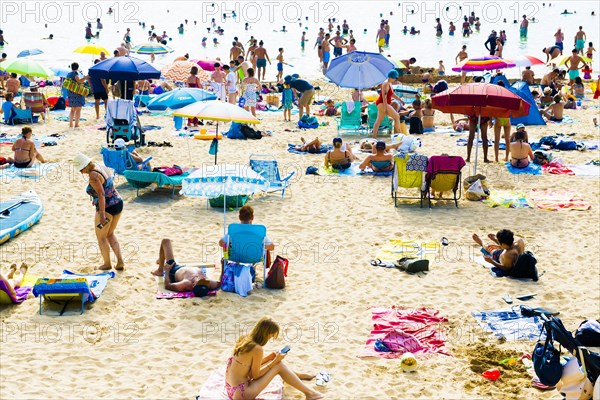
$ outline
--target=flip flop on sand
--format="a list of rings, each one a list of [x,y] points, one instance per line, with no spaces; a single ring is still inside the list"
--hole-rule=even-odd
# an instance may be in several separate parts
[[[441,242],[442,245],[444,246],[448,246],[449,244],[449,242],[447,238],[446,237],[442,237]]]
[[[395,268],[396,266],[393,262],[385,261],[383,261],[379,259],[373,259],[375,260],[371,260],[370,263],[373,266],[375,266],[387,268]]]
[[[317,374],[316,378],[316,382],[315,382],[317,386],[324,386],[328,384],[331,380],[331,378],[330,374],[326,371],[322,371]]]
[[[511,296],[509,295],[507,295],[502,298],[507,304],[512,304],[513,302],[513,300]]]

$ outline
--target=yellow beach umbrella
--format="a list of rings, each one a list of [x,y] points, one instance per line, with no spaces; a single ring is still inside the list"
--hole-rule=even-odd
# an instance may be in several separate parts
[[[94,44],[86,44],[74,50],[75,53],[85,54],[98,55],[102,52],[103,52],[108,55],[109,51],[105,48],[101,46]]]
[[[567,60],[572,56],[568,55],[562,55],[564,56],[559,56],[549,61],[550,64],[563,65],[565,64]],[[584,56],[580,55],[581,59],[586,63],[591,63],[592,61],[593,60]]]
[[[398,68],[402,69],[406,69],[407,67],[402,61],[398,60],[395,61],[395,62]]]

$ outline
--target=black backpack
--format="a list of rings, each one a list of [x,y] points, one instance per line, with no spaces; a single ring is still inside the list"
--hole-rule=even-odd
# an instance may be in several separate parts
[[[526,251],[518,257],[516,262],[509,275],[514,278],[526,278],[531,279],[534,281],[538,281],[538,272],[536,267],[537,261],[533,254],[529,251]]]
[[[246,124],[241,124],[240,129],[243,135],[244,135],[246,139],[260,139],[262,138],[262,134],[258,131],[251,127]]]
[[[66,105],[65,100],[63,97],[59,97],[57,100],[57,101],[54,106],[50,109],[51,111],[64,110],[66,109]]]

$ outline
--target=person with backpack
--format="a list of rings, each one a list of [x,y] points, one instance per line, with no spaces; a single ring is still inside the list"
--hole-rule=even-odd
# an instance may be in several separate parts
[[[525,244],[523,239],[515,240],[513,232],[507,229],[503,229],[494,234],[489,234],[488,237],[493,243],[489,245],[484,245],[481,239],[477,234],[473,234],[473,240],[482,247],[482,252],[486,261],[496,267],[509,274],[517,262],[519,256],[525,252]]]

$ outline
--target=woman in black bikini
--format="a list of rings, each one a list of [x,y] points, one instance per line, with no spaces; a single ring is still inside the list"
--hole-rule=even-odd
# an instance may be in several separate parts
[[[328,151],[325,157],[324,164],[325,168],[331,167],[337,170],[345,170],[351,167],[352,162],[359,159],[352,153],[352,150],[348,147],[343,151],[341,150],[342,146],[342,139],[338,137],[333,139],[333,149]]]
[[[513,167],[518,168],[526,168],[529,164],[530,160],[533,160],[534,156],[530,146],[525,140],[525,130],[518,130],[515,134],[515,141],[509,144],[511,158],[510,162]]]
[[[45,160],[41,154],[37,151],[34,143],[31,139],[32,133],[32,128],[28,126],[22,127],[22,138],[16,140],[12,147],[12,151],[14,152],[14,159],[8,159],[8,161],[14,163],[15,168],[28,168],[32,166],[36,159],[43,164]]]

